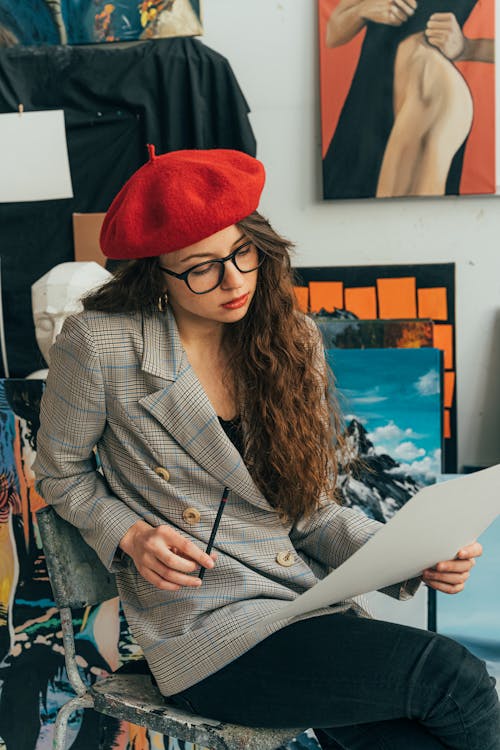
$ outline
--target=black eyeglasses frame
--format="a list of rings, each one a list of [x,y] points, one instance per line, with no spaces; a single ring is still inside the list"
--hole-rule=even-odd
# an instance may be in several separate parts
[[[258,264],[255,268],[247,270],[241,270],[236,261],[237,254],[248,246],[254,244],[250,239],[244,243],[236,248],[227,256],[223,258],[211,259],[194,265],[180,274],[165,268],[158,264],[158,268],[163,272],[167,274],[183,281],[192,293],[199,295],[205,294],[215,290],[222,282],[224,277],[225,265],[228,261],[232,261],[235,266],[240,273],[250,273],[258,269],[262,264],[266,256],[261,249],[256,247],[258,258]],[[195,269],[208,264],[209,263],[217,263],[220,265],[219,278],[217,284],[208,290],[200,292],[193,290],[190,285],[188,279],[188,275]]]

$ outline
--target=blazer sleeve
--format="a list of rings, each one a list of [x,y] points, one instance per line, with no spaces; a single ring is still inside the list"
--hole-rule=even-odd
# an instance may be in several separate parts
[[[104,385],[99,357],[92,337],[84,320],[79,316],[70,316],[65,320],[63,328],[51,350],[49,372],[41,404],[40,425],[37,437],[37,454],[34,466],[37,490],[47,503],[53,505],[58,514],[78,528],[86,542],[94,549],[105,566],[113,573],[124,565],[116,554],[118,544],[125,533],[140,517],[121,500],[111,493],[103,476],[96,468],[93,450],[104,430],[106,422],[106,406]]]
[[[335,569],[353,554],[374,534],[384,525],[379,522],[372,520],[356,509],[344,507],[330,501],[326,501],[306,520],[301,519],[291,529],[290,538],[295,548],[323,564]],[[419,587],[422,580],[418,577],[383,588],[381,592],[397,599],[404,600],[412,597]]]

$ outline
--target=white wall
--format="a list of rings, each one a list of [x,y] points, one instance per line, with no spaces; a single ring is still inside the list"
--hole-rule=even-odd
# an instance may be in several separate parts
[[[318,45],[316,0],[204,0],[205,44],[228,58],[251,109],[251,120],[258,143],[258,156],[266,164],[268,179],[261,207],[277,230],[294,240],[297,246],[295,265],[354,265],[359,264],[456,262],[458,427],[459,464],[489,465],[500,461],[500,258],[498,238],[500,231],[500,197],[480,197],[339,201],[321,201],[321,143],[320,139]]]

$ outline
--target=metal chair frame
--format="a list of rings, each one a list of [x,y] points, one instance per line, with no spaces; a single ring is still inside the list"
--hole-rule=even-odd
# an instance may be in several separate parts
[[[83,708],[91,708],[98,712],[145,727],[164,735],[198,744],[212,750],[276,750],[302,732],[305,728],[278,729],[254,728],[226,723],[183,711],[168,705],[162,695],[153,685],[148,675],[118,674],[99,680],[91,686],[86,685],[80,675],[76,661],[75,644],[71,610],[101,603],[118,595],[114,575],[105,568],[95,553],[85,542],[76,528],[59,517],[52,507],[48,506],[38,511],[37,516],[50,581],[55,601],[60,613],[66,668],[69,682],[77,695],[59,708],[54,731],[54,750],[65,750],[68,721],[73,711]]]

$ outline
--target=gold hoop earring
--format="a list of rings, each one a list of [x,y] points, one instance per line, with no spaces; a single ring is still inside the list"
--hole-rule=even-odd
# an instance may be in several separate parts
[[[165,312],[167,308],[168,302],[168,295],[166,292],[158,298],[158,310],[161,312]]]

